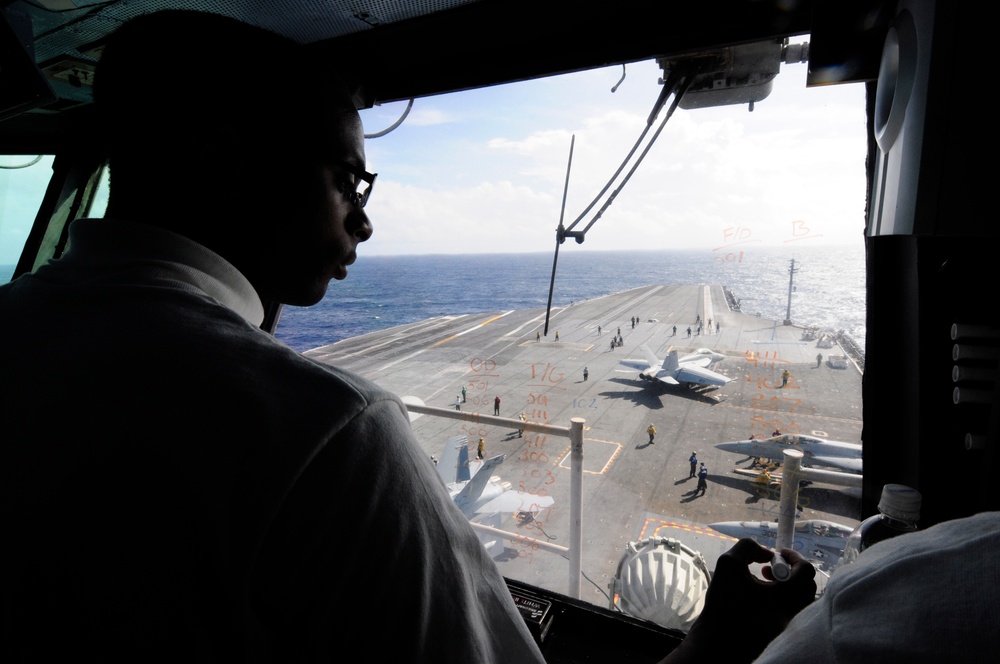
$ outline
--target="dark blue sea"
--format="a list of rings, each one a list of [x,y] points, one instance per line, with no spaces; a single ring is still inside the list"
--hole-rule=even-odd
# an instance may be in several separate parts
[[[560,248],[552,302],[555,307],[648,284],[682,284],[721,283],[741,301],[741,311],[784,320],[788,311],[789,271],[795,259],[791,313],[793,324],[845,332],[864,348],[865,328],[865,260],[863,243],[859,240],[857,247],[728,247],[724,250],[631,251],[627,252],[573,251],[576,246],[564,245]],[[310,308],[285,307],[276,335],[300,352],[354,336],[436,316],[546,307],[553,264],[553,253],[393,256],[368,257],[361,254],[346,280],[332,283],[325,300]]]
[[[650,284],[722,283],[740,300],[742,312],[783,320],[788,312],[789,270],[795,260],[790,318],[796,325],[811,326],[834,332],[843,330],[863,348],[865,336],[865,260],[863,243],[853,247],[728,247],[723,250],[630,251],[626,252],[574,251],[574,245],[560,247],[552,302],[554,307]],[[435,316],[546,307],[553,264],[553,253],[392,256],[365,257],[362,244],[360,256],[346,280],[332,283],[325,300],[310,308],[285,307],[275,334],[294,349],[303,351],[384,328],[420,321]],[[0,284],[8,281],[14,266],[0,266]]]

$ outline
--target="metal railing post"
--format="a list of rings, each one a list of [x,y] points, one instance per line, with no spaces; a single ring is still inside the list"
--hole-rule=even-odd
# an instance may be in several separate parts
[[[428,415],[482,424],[505,426],[570,439],[570,541],[568,549],[569,559],[569,584],[568,595],[576,599],[580,599],[582,584],[582,489],[583,467],[583,433],[586,419],[577,417],[571,418],[570,428],[534,422],[525,422],[509,418],[428,406],[416,397],[401,397],[411,415]],[[551,547],[552,551],[562,547]],[[480,524],[473,524],[481,528]]]
[[[777,532],[775,550],[780,552],[781,548],[791,548],[794,540],[794,529],[800,480],[801,461],[804,455],[799,449],[784,449],[783,454],[782,473]]]
[[[568,595],[579,600],[581,595],[582,565],[582,477],[583,463],[583,430],[585,419],[576,417],[571,419],[570,435],[571,447],[570,523],[571,528],[570,545],[570,562]]]

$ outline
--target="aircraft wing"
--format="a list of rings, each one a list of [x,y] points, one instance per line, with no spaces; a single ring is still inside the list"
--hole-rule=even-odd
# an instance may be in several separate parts
[[[508,490],[476,509],[478,513],[502,512],[509,513],[524,511],[535,513],[554,504],[554,498],[550,496],[545,496],[512,490]]]
[[[686,366],[707,367],[712,364],[712,357],[705,355],[697,354],[693,354],[678,358],[679,365]]]
[[[863,473],[863,463],[862,459],[847,458],[841,457],[830,457],[811,455],[808,458],[810,465],[814,465],[827,467],[843,471],[859,474]]]
[[[705,385],[722,386],[733,380],[728,377],[704,367],[693,365],[689,363],[685,363],[676,370],[674,377],[681,382]]]
[[[650,368],[649,363],[645,360],[635,359],[629,358],[618,361],[620,365],[635,369],[642,371]]]
[[[701,366],[710,366],[725,359],[726,355],[725,354],[716,352],[708,348],[697,348],[693,353],[680,357],[678,361],[682,363],[707,358],[707,362]]]

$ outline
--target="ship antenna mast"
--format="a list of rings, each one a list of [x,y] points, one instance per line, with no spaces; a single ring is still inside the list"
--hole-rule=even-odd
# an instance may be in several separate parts
[[[567,179],[564,188],[563,203],[556,235],[556,245],[543,334],[547,335],[549,325],[559,247],[568,238],[573,237],[578,244],[584,243],[586,233],[610,206],[646,156],[677,107],[684,93],[691,84],[693,78],[687,68],[677,67],[670,72],[647,120],[646,126],[628,154],[601,191],[580,215],[567,227],[563,223],[575,134],[570,145],[570,163],[567,168]],[[573,230],[605,193],[625,167],[643,141],[665,102],[672,92],[675,96],[665,117],[630,170],[593,218],[582,230]]]
[[[572,163],[573,149],[575,142],[575,133],[571,139],[569,158],[566,175],[566,181],[564,187],[563,200],[560,215],[559,225],[557,231],[557,240],[554,257],[546,313],[544,328],[544,333],[546,337],[548,332],[555,277],[559,250],[559,245],[565,231],[563,221],[571,167]]]
[[[787,326],[792,324],[791,317],[791,304],[792,294],[794,289],[793,282],[794,273],[799,270],[795,267],[795,259],[792,257],[789,272],[789,283],[786,316],[783,324]]]

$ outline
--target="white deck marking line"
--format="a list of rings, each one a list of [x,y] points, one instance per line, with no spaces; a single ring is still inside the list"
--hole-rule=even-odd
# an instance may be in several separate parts
[[[443,325],[465,317],[471,314],[463,314],[461,315],[450,315],[434,317],[414,323],[401,325],[396,327],[402,328],[393,333],[385,341],[365,347],[357,351],[352,352],[338,353],[335,342],[331,351],[322,353],[315,352],[324,347],[324,346],[306,351],[302,353],[310,357],[336,360],[350,358],[361,355],[365,355],[384,347],[397,343],[400,337],[412,335],[414,330],[425,327],[430,328]],[[378,330],[368,334],[375,334],[383,330]]]
[[[486,320],[463,331],[438,341],[426,348],[417,351],[380,367],[377,371],[382,371],[399,363],[406,361],[423,353],[432,348],[482,327],[494,321],[504,317],[515,312],[512,310]]]
[[[511,336],[516,334],[526,327],[531,325],[540,320],[543,320],[545,315],[543,313],[527,321],[518,327],[505,334],[504,336]],[[565,311],[565,307],[561,308],[553,309],[552,317],[554,317]]]
[[[483,327],[488,324],[515,312],[511,310],[486,320],[479,324],[441,340],[431,345],[432,348],[447,342],[463,335],[471,332]]]

